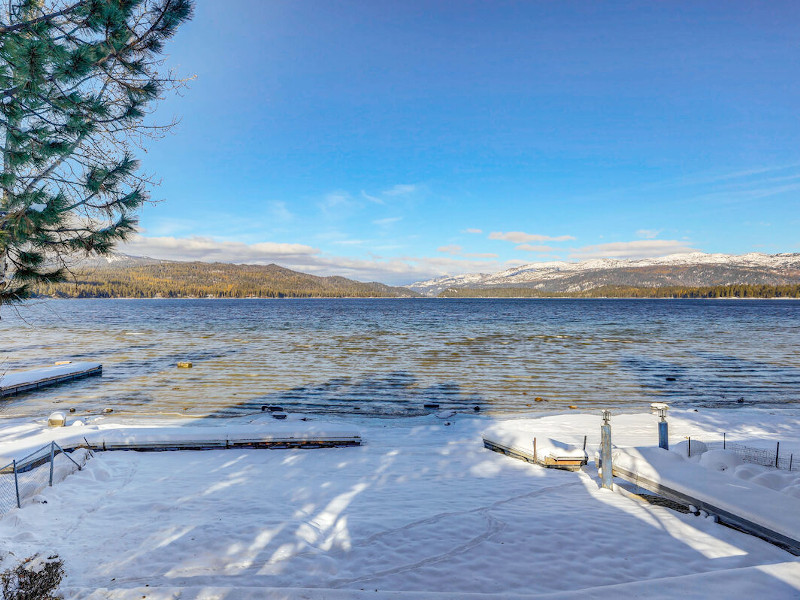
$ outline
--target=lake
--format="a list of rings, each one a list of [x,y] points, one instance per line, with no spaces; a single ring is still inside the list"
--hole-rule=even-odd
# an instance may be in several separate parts
[[[261,411],[262,405],[279,405],[291,412],[399,417],[426,414],[425,404],[438,404],[441,410],[503,414],[532,410],[597,409],[601,407],[643,409],[653,400],[698,407],[783,406],[800,402],[800,302],[760,300],[479,299],[133,300],[39,300],[17,308],[3,307],[0,323],[0,372],[29,368],[63,360],[89,360],[103,362],[104,375],[0,400],[0,417],[44,416],[55,409],[75,408],[78,415],[113,409],[114,413],[221,417]],[[192,361],[192,369],[176,369],[177,361]]]

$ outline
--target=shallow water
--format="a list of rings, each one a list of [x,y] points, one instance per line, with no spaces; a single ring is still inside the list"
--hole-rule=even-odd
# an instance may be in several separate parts
[[[424,403],[465,412],[509,413],[528,410],[644,406],[653,401],[699,406],[786,405],[800,401],[800,302],[768,301],[508,299],[169,300],[39,300],[16,310],[4,306],[0,326],[0,369],[7,371],[30,368],[62,360],[90,360],[103,362],[104,375],[0,400],[0,417],[38,416],[73,406],[79,415],[111,407],[115,413],[223,416],[261,411],[262,405],[279,405],[290,412],[407,416],[427,413]],[[176,369],[177,361],[192,361],[193,369]]]

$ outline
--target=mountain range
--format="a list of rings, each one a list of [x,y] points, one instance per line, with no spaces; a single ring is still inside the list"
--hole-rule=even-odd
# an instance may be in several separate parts
[[[753,253],[741,255],[711,254],[696,252],[643,259],[596,259],[577,262],[544,262],[527,264],[491,274],[478,273],[443,277],[412,283],[407,288],[428,296],[436,296],[448,290],[517,288],[538,290],[543,293],[575,293],[603,287],[643,288],[724,286],[729,285],[800,285],[800,253],[769,254]]]
[[[361,282],[337,276],[322,277],[291,270],[274,264],[260,265],[171,261],[117,254],[81,260],[72,267],[69,279],[64,283],[39,285],[36,295],[53,297],[168,298],[234,298],[257,297],[262,298],[303,297],[413,297],[419,294],[404,288],[394,287],[375,282]]]
[[[794,286],[791,291],[753,290],[745,295],[797,295],[800,284],[800,253],[771,255],[756,253],[741,255],[709,254],[696,252],[644,259],[600,259],[577,262],[543,262],[526,264],[492,274],[478,273],[443,277],[414,283],[406,287],[394,287],[375,282],[366,283],[335,276],[322,277],[291,270],[274,264],[258,265],[172,261],[116,254],[84,260],[74,266],[70,280],[59,284],[41,285],[37,291],[38,295],[64,297],[127,297],[142,298],[165,297],[329,297],[500,296],[504,297],[557,295],[602,296],[606,295],[640,297],[643,290],[662,290],[657,295],[682,296],[691,289],[725,286]]]

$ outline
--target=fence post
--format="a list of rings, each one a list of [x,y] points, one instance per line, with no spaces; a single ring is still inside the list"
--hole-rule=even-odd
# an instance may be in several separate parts
[[[50,447],[50,465],[49,482],[49,486],[53,487],[52,486],[53,482],[54,462],[54,446],[55,442],[51,442]]]
[[[778,468],[779,468],[779,454],[780,442],[777,442],[776,448],[775,467]]]
[[[610,411],[602,410],[603,423],[601,429],[601,460],[602,470],[601,479],[603,488],[613,489],[613,471],[611,445]]]
[[[726,434],[724,431],[723,436],[723,449],[726,449]]]
[[[18,508],[21,508],[20,495],[19,490],[18,477],[16,465],[16,460],[13,460],[13,466],[15,486],[17,504]]]
[[[788,469],[791,473],[792,467],[793,457],[793,453],[791,455],[790,453],[789,465],[789,469]]]
[[[688,442],[688,456],[690,459],[691,455],[691,437],[689,436],[687,436]]]

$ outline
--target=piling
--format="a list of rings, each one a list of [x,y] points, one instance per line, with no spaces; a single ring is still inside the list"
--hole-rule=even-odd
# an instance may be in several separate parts
[[[603,423],[601,429],[601,462],[602,468],[601,475],[602,487],[608,489],[613,489],[613,486],[611,442],[610,411],[602,410]]]

